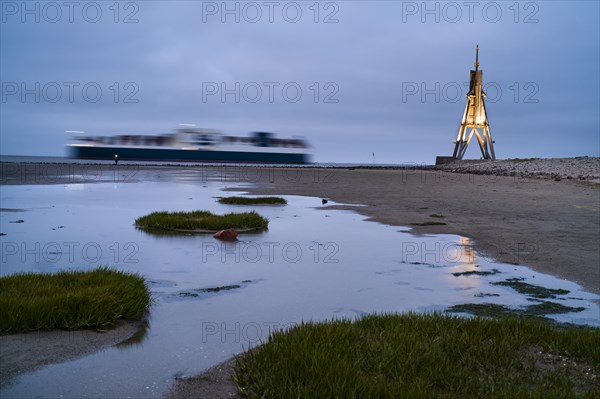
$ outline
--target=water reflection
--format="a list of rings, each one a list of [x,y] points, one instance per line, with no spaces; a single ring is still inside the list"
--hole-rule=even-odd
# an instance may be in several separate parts
[[[117,348],[123,350],[128,350],[133,346],[138,349],[142,347],[143,342],[148,338],[148,334],[150,330],[150,320],[151,316],[149,315],[142,320],[141,320],[136,331],[132,336],[114,346]]]
[[[166,238],[185,239],[185,237],[192,237],[198,235],[208,236],[212,237],[216,231],[209,230],[205,231],[195,231],[167,230],[148,228],[142,228],[135,226],[135,229],[140,232],[156,238]],[[243,242],[243,238],[246,237],[246,238],[262,234],[264,230],[258,229],[245,229],[239,231],[238,241]]]

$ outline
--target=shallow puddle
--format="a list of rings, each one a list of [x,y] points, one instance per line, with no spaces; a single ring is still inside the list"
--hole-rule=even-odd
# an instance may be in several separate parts
[[[51,272],[63,269],[89,269],[103,264],[143,274],[158,300],[147,322],[136,336],[122,344],[73,361],[49,366],[23,375],[12,385],[0,392],[2,397],[161,397],[176,377],[194,375],[265,339],[273,329],[285,328],[305,320],[324,320],[342,317],[354,317],[373,312],[442,311],[453,305],[488,303],[521,308],[545,301],[584,309],[580,311],[547,316],[563,322],[600,325],[598,296],[582,291],[576,284],[538,273],[522,266],[495,263],[477,255],[466,238],[450,235],[415,237],[393,227],[365,221],[363,217],[351,211],[328,210],[319,198],[287,196],[287,206],[239,206],[218,204],[216,197],[235,194],[221,191],[225,182],[208,181],[201,184],[181,180],[177,182],[107,183],[42,186],[2,186],[0,229],[2,233],[2,276],[22,271]],[[219,242],[210,235],[162,235],[148,233],[134,228],[135,218],[157,210],[193,210],[204,209],[219,213],[254,209],[270,220],[269,230],[258,234],[243,234],[237,243]],[[506,284],[510,279],[558,291],[542,299],[528,294],[521,284]]]

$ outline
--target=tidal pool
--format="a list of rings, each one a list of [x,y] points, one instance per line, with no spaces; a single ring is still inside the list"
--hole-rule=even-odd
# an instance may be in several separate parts
[[[222,191],[224,181],[208,181],[201,184],[181,181],[3,186],[1,196],[0,229],[2,233],[1,276],[23,271],[50,272],[65,269],[89,269],[103,264],[142,274],[147,280],[157,301],[146,324],[134,340],[69,362],[52,365],[24,374],[0,392],[0,396],[13,398],[98,397],[161,397],[177,377],[194,375],[264,340],[273,329],[287,328],[304,320],[325,320],[344,317],[353,318],[371,312],[442,311],[453,305],[468,303],[489,303],[513,306],[526,306],[541,301],[506,284],[493,284],[517,278],[523,282],[547,288],[570,290],[568,294],[542,299],[568,306],[583,307],[581,311],[549,316],[559,321],[600,326],[598,296],[581,290],[576,284],[538,273],[523,266],[495,263],[476,254],[467,238],[452,235],[414,236],[395,227],[369,222],[354,212],[328,209],[319,198],[287,196],[288,206],[239,206],[218,204],[216,197],[240,194]],[[135,228],[134,219],[156,210],[190,210],[204,209],[219,213],[254,209],[270,220],[269,230],[258,234],[243,234],[237,243],[219,242],[210,235],[154,235]]]

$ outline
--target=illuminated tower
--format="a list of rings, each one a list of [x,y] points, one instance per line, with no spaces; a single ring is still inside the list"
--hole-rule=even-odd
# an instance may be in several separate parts
[[[491,134],[485,104],[485,99],[486,95],[482,88],[482,70],[479,70],[478,53],[478,47],[477,45],[476,52],[475,70],[470,70],[470,80],[469,91],[466,96],[467,100],[457,138],[454,142],[455,146],[453,157],[457,159],[462,159],[470,142],[474,135],[477,139],[484,160],[495,160],[495,156]]]

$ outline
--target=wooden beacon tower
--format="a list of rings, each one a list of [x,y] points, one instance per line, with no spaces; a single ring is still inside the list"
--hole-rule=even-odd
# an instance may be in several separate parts
[[[495,160],[495,155],[493,146],[494,142],[492,138],[485,106],[485,99],[486,95],[483,90],[482,75],[482,70],[479,70],[478,53],[479,50],[477,45],[476,52],[475,70],[470,70],[470,80],[469,91],[466,96],[467,100],[464,112],[457,137],[454,142],[455,146],[453,156],[454,159],[462,160],[466,150],[474,135],[477,139],[482,155],[483,159],[490,160]]]

